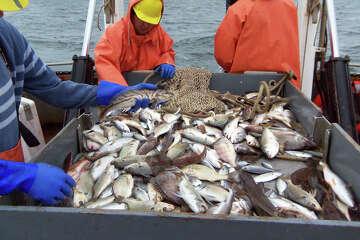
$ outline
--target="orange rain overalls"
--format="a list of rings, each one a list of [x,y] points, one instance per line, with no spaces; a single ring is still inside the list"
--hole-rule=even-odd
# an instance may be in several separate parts
[[[19,162],[24,162],[23,150],[22,149],[21,140],[19,140],[18,144],[13,148],[11,149],[0,153],[0,159]]]
[[[137,70],[150,70],[161,64],[166,63],[173,65],[175,65],[175,59],[174,61],[175,51],[172,49],[173,45],[173,40],[164,30],[159,23],[150,32],[145,35],[136,35],[133,25],[130,18],[132,7],[141,0],[130,0],[128,10],[126,15],[113,25],[108,27],[100,39],[95,49],[95,64],[96,70],[99,76],[98,81],[105,80],[127,86],[126,80],[123,78],[122,72]],[[162,14],[164,9],[164,2],[162,1],[163,5]]]
[[[215,37],[214,55],[217,62],[226,72],[235,73],[241,73],[245,71],[261,71],[284,72],[288,70],[293,70],[298,80],[291,80],[297,88],[301,88],[300,73],[299,40],[298,31],[297,9],[292,0],[242,0],[236,2],[228,9],[227,13],[217,31]]]

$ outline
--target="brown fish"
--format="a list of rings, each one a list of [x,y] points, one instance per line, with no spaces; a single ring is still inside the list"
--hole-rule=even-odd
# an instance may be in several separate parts
[[[244,185],[243,186],[244,190],[247,194],[254,206],[259,208],[264,211],[271,216],[278,216],[277,209],[265,195],[262,188],[257,184],[255,182],[250,174],[245,172],[240,169],[236,170],[230,174],[230,179],[232,179],[235,183]]]

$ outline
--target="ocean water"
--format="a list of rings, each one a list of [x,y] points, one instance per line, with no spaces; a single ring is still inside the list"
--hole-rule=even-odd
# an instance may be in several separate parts
[[[63,62],[71,62],[74,54],[81,55],[83,38],[87,15],[88,0],[30,0],[29,6],[22,11],[14,12],[6,12],[4,17],[19,29],[21,33],[25,36],[38,54],[46,63]],[[165,11],[161,23],[164,28],[174,40],[174,48],[177,53],[175,60],[177,66],[188,66],[201,67],[217,72],[218,66],[213,56],[214,35],[225,14],[225,0],[204,0],[200,1],[188,0],[165,0]],[[360,29],[358,25],[360,18],[358,11],[360,7],[360,1],[347,0],[335,1],[336,14],[341,56],[350,55],[352,63],[360,63]],[[103,32],[97,28],[98,18],[101,26],[103,22],[103,13],[99,11],[103,2],[98,0],[96,4],[96,9],[89,53],[93,57],[93,48]],[[124,1],[126,10],[128,1]]]

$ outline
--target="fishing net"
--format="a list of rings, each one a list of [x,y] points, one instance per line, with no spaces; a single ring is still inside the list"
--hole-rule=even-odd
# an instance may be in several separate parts
[[[177,68],[173,78],[167,80],[164,89],[172,93],[173,95],[163,108],[165,110],[171,112],[175,112],[180,109],[182,113],[190,113],[194,114],[201,113],[205,113],[211,111],[213,111],[217,113],[222,112],[225,108],[225,104],[216,98],[209,89],[210,81],[212,74],[210,71],[203,69],[191,67],[186,67],[182,68]]]

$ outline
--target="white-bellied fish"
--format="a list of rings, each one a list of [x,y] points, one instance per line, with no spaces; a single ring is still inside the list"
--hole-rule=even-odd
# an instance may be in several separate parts
[[[179,182],[179,191],[178,195],[182,198],[194,213],[204,213],[207,211],[208,207],[205,202],[202,198],[201,196],[195,189],[192,185],[186,178],[184,175]]]
[[[132,194],[133,189],[134,185],[134,181],[132,175],[128,174],[124,174],[122,175],[121,175],[114,181],[113,186],[113,191],[116,198],[122,200],[122,199],[130,197]]]
[[[219,174],[219,173],[212,169],[203,165],[197,164],[191,164],[182,168],[182,171],[187,174],[191,176],[195,177],[201,180],[206,180],[212,182],[222,180],[224,180],[228,178],[228,176],[226,175]]]
[[[280,147],[279,143],[276,138],[272,131],[268,128],[264,128],[264,129],[261,140],[261,148],[268,158],[272,159],[273,158],[278,154]]]
[[[214,144],[214,148],[221,159],[226,162],[230,164],[234,167],[236,166],[236,153],[233,144],[228,140],[229,139],[223,138],[219,140]]]
[[[338,198],[349,207],[354,207],[354,201],[353,196],[349,189],[347,187],[345,182],[331,170],[327,164],[323,162],[319,163],[322,168],[324,176],[325,181],[326,181],[335,193]]]

